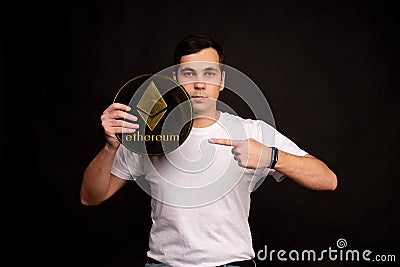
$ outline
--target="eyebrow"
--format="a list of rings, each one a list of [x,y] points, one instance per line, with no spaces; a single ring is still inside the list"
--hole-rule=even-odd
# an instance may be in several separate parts
[[[180,70],[181,72],[186,71],[191,71],[195,72],[195,69],[194,69],[190,67],[185,67]],[[213,67],[208,67],[203,70],[208,71],[214,70],[212,71],[217,71],[219,70]]]
[[[194,71],[192,72],[196,71],[192,68],[188,67],[185,67],[180,70],[181,72],[186,71]]]
[[[204,70],[211,71],[209,70],[217,71],[219,70],[213,67],[209,67]]]

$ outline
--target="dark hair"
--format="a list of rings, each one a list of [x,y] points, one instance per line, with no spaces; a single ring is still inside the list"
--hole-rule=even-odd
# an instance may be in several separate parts
[[[219,63],[225,64],[225,56],[223,47],[213,39],[210,37],[200,33],[194,33],[187,36],[180,41],[177,45],[175,49],[174,56],[174,65],[179,64],[182,56],[188,55],[199,52],[201,50],[207,48],[214,48],[217,52],[219,56]]]

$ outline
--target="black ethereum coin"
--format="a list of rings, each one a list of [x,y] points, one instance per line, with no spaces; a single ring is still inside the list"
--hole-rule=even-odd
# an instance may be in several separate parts
[[[192,128],[193,120],[193,110],[190,97],[183,87],[170,77],[156,74],[144,74],[131,79],[120,88],[114,99],[113,103],[122,103],[131,106],[129,113],[134,115],[139,119],[135,123],[139,124],[139,128],[133,133],[126,133],[116,134],[119,141],[130,150],[136,153],[149,156],[166,154],[178,148],[187,138]]]

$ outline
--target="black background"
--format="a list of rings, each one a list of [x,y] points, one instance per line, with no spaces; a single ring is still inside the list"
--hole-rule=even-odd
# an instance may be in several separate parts
[[[3,181],[13,182],[4,186],[4,211],[10,212],[2,221],[8,223],[4,229],[5,243],[15,264],[24,262],[46,266],[143,266],[151,223],[149,196],[134,183],[129,184],[101,206],[83,207],[78,199],[83,170],[105,143],[100,121],[101,112],[111,103],[117,90],[128,80],[139,74],[155,72],[172,64],[172,54],[177,42],[191,32],[203,32],[213,37],[225,47],[228,64],[246,73],[263,91],[274,113],[277,129],[297,143],[300,147],[323,160],[337,173],[339,184],[335,192],[310,191],[286,179],[280,184],[269,178],[253,194],[250,221],[255,252],[263,248],[291,250],[336,248],[336,239],[347,239],[347,249],[370,250],[375,254],[395,254],[400,262],[399,224],[400,220],[398,161],[399,141],[398,121],[399,107],[399,10],[393,1],[189,1],[180,2],[126,1],[90,1],[16,2],[2,9],[1,71],[2,145]],[[314,266],[352,266],[356,263],[327,260]],[[301,263],[279,263],[276,258],[271,262],[258,262],[258,266],[297,266]],[[394,265],[380,262],[379,266]],[[363,262],[359,266],[371,265]]]

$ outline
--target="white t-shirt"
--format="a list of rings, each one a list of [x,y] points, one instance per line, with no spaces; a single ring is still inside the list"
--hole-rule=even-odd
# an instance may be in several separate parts
[[[268,174],[272,175],[278,182],[284,179],[284,175],[275,170],[266,168],[253,170],[240,167],[233,157],[231,146],[216,145],[206,142],[210,138],[229,138],[235,140],[244,140],[248,138],[252,138],[270,147],[274,146],[283,151],[300,156],[308,154],[292,141],[280,133],[270,125],[260,120],[244,119],[232,114],[222,112],[218,122],[206,128],[192,128],[189,136],[179,148],[163,156],[148,157],[134,153],[122,146],[119,147],[111,172],[118,177],[128,180],[136,180],[136,177],[144,176],[149,185],[149,190],[152,196],[151,209],[152,227],[150,232],[148,256],[176,267],[187,266],[207,267],[221,265],[234,261],[252,259],[255,255],[252,245],[252,239],[248,219],[250,207],[250,196]]]

